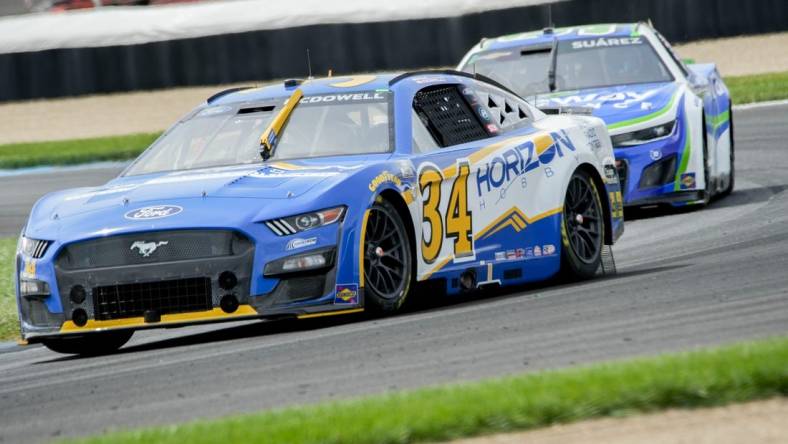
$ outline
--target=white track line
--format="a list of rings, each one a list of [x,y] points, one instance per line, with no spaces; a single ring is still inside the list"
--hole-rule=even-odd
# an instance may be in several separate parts
[[[779,100],[759,102],[745,104],[739,105],[734,105],[732,110],[737,111],[755,109],[768,107],[788,105],[788,99],[783,100]]]

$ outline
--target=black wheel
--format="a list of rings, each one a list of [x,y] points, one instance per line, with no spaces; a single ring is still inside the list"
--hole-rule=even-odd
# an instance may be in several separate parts
[[[410,289],[413,275],[413,262],[410,243],[405,226],[395,208],[388,201],[383,200],[371,206],[367,221],[364,242],[364,252],[365,306],[373,311],[390,312],[396,311],[404,302]]]
[[[735,185],[735,168],[734,163],[735,159],[734,146],[734,133],[733,118],[732,109],[729,108],[729,137],[730,147],[729,151],[730,165],[730,169],[727,187],[722,191],[721,196],[726,196],[732,193]]]
[[[587,279],[593,277],[600,266],[602,249],[604,245],[605,217],[598,190],[588,173],[578,169],[573,175],[569,183],[565,198],[562,221],[562,271],[571,278],[580,279]]]
[[[42,341],[43,345],[55,352],[66,354],[75,354],[89,356],[94,356],[108,354],[116,351],[130,340],[133,334],[133,330],[122,330],[124,331],[93,333],[82,336],[50,338]]]

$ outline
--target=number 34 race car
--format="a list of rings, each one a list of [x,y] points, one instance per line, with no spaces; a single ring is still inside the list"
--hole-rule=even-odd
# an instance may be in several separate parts
[[[284,82],[280,85],[225,91],[213,96],[167,131],[117,178],[103,186],[56,192],[41,199],[35,206],[19,241],[16,278],[22,337],[63,353],[105,353],[121,347],[137,329],[254,318],[309,317],[346,314],[368,310],[391,313],[401,306],[418,281],[428,281],[451,294],[489,285],[512,285],[549,278],[561,270],[574,278],[589,278],[599,270],[602,252],[623,233],[622,202],[610,139],[603,121],[589,116],[548,116],[494,83],[461,72],[430,72]]]
[[[465,56],[458,69],[482,74],[507,85],[523,97],[535,97],[535,104],[547,112],[581,106],[606,121],[612,138],[626,206],[637,206],[666,203],[676,206],[707,203],[714,194],[730,194],[734,185],[734,154],[731,103],[727,90],[714,64],[685,64],[676,55],[666,40],[647,23],[599,25],[545,30],[483,40]]]

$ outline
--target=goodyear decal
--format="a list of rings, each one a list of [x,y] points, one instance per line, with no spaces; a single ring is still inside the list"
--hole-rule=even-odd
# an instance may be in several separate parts
[[[373,192],[377,190],[382,184],[387,183],[391,183],[395,184],[398,188],[402,186],[402,182],[400,178],[396,175],[388,171],[384,171],[374,178],[372,180],[368,186],[369,190]]]
[[[336,287],[336,292],[334,302],[334,304],[341,304],[354,305],[359,303],[359,297],[358,284],[338,284]]]

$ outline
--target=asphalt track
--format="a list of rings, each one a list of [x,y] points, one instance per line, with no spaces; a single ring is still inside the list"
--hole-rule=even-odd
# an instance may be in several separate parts
[[[738,186],[734,194],[701,211],[640,213],[627,224],[625,236],[614,249],[620,273],[615,277],[568,285],[555,284],[517,289],[508,293],[455,301],[430,301],[407,313],[384,319],[358,317],[316,322],[238,323],[139,333],[121,353],[104,357],[80,359],[58,355],[36,346],[0,355],[0,442],[44,441],[53,437],[93,434],[109,429],[163,424],[441,383],[471,380],[527,371],[666,352],[788,333],[788,150],[788,105],[735,111]],[[24,210],[40,192],[65,185],[99,183],[112,174],[97,172],[61,174],[57,177],[0,179],[0,201],[5,207]],[[19,218],[9,217],[1,221],[5,230],[18,231]]]

